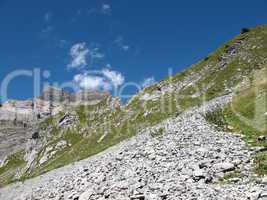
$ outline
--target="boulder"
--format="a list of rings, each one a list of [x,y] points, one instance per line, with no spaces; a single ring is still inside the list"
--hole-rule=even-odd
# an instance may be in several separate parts
[[[130,197],[130,200],[145,200],[145,196],[142,194],[138,194],[140,195],[135,195]]]
[[[231,163],[227,162],[223,162],[221,163],[215,164],[214,167],[217,172],[225,172],[223,173],[235,170],[235,165]]]
[[[93,191],[89,189],[89,190],[86,191],[81,194],[78,199],[81,200],[89,200],[94,193]]]

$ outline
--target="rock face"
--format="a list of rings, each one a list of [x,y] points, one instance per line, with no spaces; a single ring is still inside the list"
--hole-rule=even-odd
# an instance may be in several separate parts
[[[88,102],[97,100],[101,100],[110,96],[109,92],[103,91],[105,92],[95,91],[89,91],[83,90],[73,94],[70,93],[61,89],[53,87],[47,87],[46,89],[45,87],[43,94],[41,95],[41,99],[51,102],[80,102],[78,103],[84,102]]]
[[[81,91],[73,95],[71,99],[73,100],[71,101],[78,102],[86,102],[100,100],[106,98],[110,96],[109,92],[104,92],[88,91]]]
[[[78,104],[93,102],[91,101],[101,100],[108,97],[110,93],[104,92],[80,92],[76,94],[71,94],[61,89],[53,87],[49,87],[45,89],[40,97],[30,100],[19,101],[15,100],[10,100],[2,104],[0,108],[0,165],[3,160],[8,156],[18,151],[23,150],[26,148],[28,140],[33,139],[37,139],[33,137],[36,136],[36,129],[38,129],[38,124],[45,118],[58,113],[68,106],[71,106],[71,103],[80,103]],[[59,128],[65,126],[72,121],[71,116],[67,116],[59,123]]]
[[[48,86],[50,87],[46,87],[43,92],[41,96],[41,99],[46,100],[44,101],[55,102],[70,101],[71,95],[67,92],[62,89],[54,87]]]
[[[0,190],[1,198],[8,200],[45,199],[88,199],[92,200],[109,199],[138,200],[153,199],[197,199],[201,200],[226,199],[234,199],[238,200],[251,199],[265,199],[267,188],[263,185],[253,182],[252,164],[249,160],[254,151],[249,150],[241,136],[224,132],[219,132],[206,122],[202,114],[204,108],[196,108],[181,115],[175,118],[167,120],[149,129],[143,131],[135,137],[96,156],[50,172],[40,177],[27,181],[22,184],[18,183]],[[242,177],[232,184],[222,184],[217,181],[226,174],[235,170],[242,172]],[[206,110],[210,110],[219,104],[223,104],[228,101],[227,98],[221,98],[206,105]],[[160,128],[164,130],[162,135],[155,137],[152,133]]]
[[[26,144],[29,138],[30,139],[31,137],[32,127],[25,127],[24,124],[19,123],[15,124],[12,122],[3,122],[3,120],[0,124],[0,160],[4,160],[7,156],[26,148]]]
[[[0,121],[18,121],[28,123],[35,119],[46,117],[46,116],[53,115],[64,109],[64,106],[67,107],[73,103],[77,103],[81,104],[104,99],[110,96],[109,92],[86,91],[81,91],[75,94],[71,94],[61,89],[53,87],[48,87],[44,89],[44,90],[41,96],[32,100],[19,101],[15,100],[10,100],[4,103],[0,109]]]

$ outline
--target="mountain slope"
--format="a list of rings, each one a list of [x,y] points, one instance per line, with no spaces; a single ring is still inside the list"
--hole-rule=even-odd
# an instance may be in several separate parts
[[[21,168],[21,164],[17,166],[12,166],[12,171],[14,168],[19,172],[8,181],[22,180],[42,174],[46,172],[54,169],[88,157],[104,150],[122,141],[135,135],[139,132],[159,123],[168,118],[179,116],[188,109],[194,106],[199,106],[209,100],[228,94],[232,94],[236,92],[237,87],[245,88],[241,84],[247,80],[253,80],[254,74],[259,71],[266,69],[267,65],[267,26],[259,26],[255,28],[247,30],[212,53],[198,63],[188,68],[184,71],[166,79],[141,91],[130,100],[127,104],[122,106],[116,98],[112,97],[107,97],[98,102],[91,105],[74,105],[68,106],[62,111],[39,122],[38,129],[38,133],[40,137],[30,140],[28,146],[25,150],[25,154],[22,158],[27,164]],[[0,169],[5,173],[11,169],[7,167],[8,159]]]
[[[135,200],[152,199],[164,200],[179,199],[201,199],[205,200],[222,199],[234,199],[238,200],[251,199],[265,200],[266,196],[266,180],[255,179],[253,172],[253,163],[249,158],[256,152],[249,149],[239,134],[230,134],[229,132],[217,131],[214,127],[207,123],[204,117],[204,111],[213,112],[218,107],[222,107],[231,101],[230,95],[213,100],[202,107],[189,110],[175,118],[168,119],[155,126],[141,132],[136,136],[117,145],[98,155],[59,169],[49,172],[43,176],[32,179],[21,184],[16,184],[0,190],[0,196],[8,200],[43,199],[74,199],[85,200],[108,199],[112,200],[123,199]]]

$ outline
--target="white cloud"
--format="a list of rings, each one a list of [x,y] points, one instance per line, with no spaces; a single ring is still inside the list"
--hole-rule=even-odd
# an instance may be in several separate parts
[[[101,9],[103,14],[111,14],[111,6],[108,4],[104,4],[106,3],[102,4],[102,9]]]
[[[118,36],[115,40],[114,42],[120,49],[124,51],[128,51],[130,48],[130,46],[126,44],[125,43],[124,38],[122,36]]]
[[[93,76],[85,74],[81,75],[82,74],[79,74],[74,77],[74,81],[79,84],[79,87],[83,89],[96,90],[110,90],[110,83],[107,82],[103,77],[97,76]]]
[[[54,27],[52,26],[47,26],[43,29],[42,30],[41,32],[44,34],[47,34],[53,31],[54,29]]]
[[[142,87],[147,87],[154,84],[155,82],[155,78],[154,77],[150,77],[145,79],[144,80],[142,83]]]
[[[124,51],[128,51],[130,47],[127,45],[123,45],[122,48]]]
[[[90,54],[91,59],[100,59],[104,58],[104,54],[99,52],[99,48],[95,48],[91,50],[90,50],[89,54]]]
[[[110,80],[115,87],[119,86],[123,84],[125,79],[123,75],[121,73],[114,71],[113,71],[109,69],[103,69],[102,72],[105,77]]]
[[[73,45],[70,50],[71,61],[68,65],[69,68],[84,68],[87,64],[89,59],[90,61],[90,66],[91,66],[97,61],[95,60],[100,60],[104,58],[105,56],[104,54],[100,52],[99,48],[95,47],[96,48],[89,48],[87,47],[85,42],[81,42],[83,43],[78,43]]]
[[[92,73],[94,74],[90,74],[89,72],[82,73],[84,74],[79,74],[75,75],[73,79],[75,83],[79,85],[79,87],[83,89],[96,90],[112,90],[112,88],[120,86],[124,82],[124,78],[122,74],[116,71],[113,71],[109,69],[102,69],[98,74]]]
[[[78,43],[73,45],[70,50],[70,55],[72,60],[71,61],[68,65],[68,67],[73,68],[78,68],[85,67],[87,64],[87,56],[89,52],[89,50],[86,46],[86,43],[84,42],[80,43]]]
[[[114,42],[117,44],[119,44],[123,43],[123,39],[124,40],[122,36],[118,36],[115,40]]]
[[[76,82],[76,83],[81,81],[84,75],[80,74],[78,74],[74,76],[74,82]]]

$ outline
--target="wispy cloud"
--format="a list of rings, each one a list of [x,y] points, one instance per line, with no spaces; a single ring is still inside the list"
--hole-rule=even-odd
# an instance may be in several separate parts
[[[45,37],[47,36],[55,29],[54,26],[52,26],[50,22],[51,22],[52,17],[52,13],[49,11],[45,13],[43,17],[44,23],[45,21],[43,29],[41,31],[41,37]]]
[[[93,44],[88,47],[85,42],[81,42],[73,45],[70,49],[69,56],[70,54],[71,60],[69,64],[68,63],[68,68],[75,68],[80,72],[73,77],[73,82],[77,84],[81,89],[100,90],[111,90],[116,88],[122,85],[125,81],[125,77],[119,72],[111,69],[111,65],[107,65],[103,68],[99,70],[93,70],[93,68],[88,70],[84,67],[89,67],[93,66],[94,62],[96,62],[100,60],[104,61],[105,56],[99,49],[97,44]]]
[[[45,27],[41,30],[42,35],[43,34],[51,33],[54,29],[54,27],[49,25]]]
[[[91,15],[111,15],[112,13],[112,8],[110,4],[106,3],[102,3],[95,7],[87,8],[82,8],[78,9],[76,13],[77,13],[78,16],[80,16],[84,14]]]
[[[86,46],[86,43],[84,42],[80,43],[78,43],[73,45],[70,50],[71,61],[68,65],[69,68],[78,68],[85,67],[87,64],[87,55],[89,54],[89,50]]]
[[[129,45],[125,43],[124,38],[122,36],[118,36],[114,41],[115,45],[117,45],[120,49],[124,51],[128,51],[130,48],[130,46]]]
[[[95,64],[94,63],[98,61],[103,59],[105,57],[104,53],[101,53],[99,48],[97,47],[93,47],[91,48],[87,47],[86,43],[85,42],[81,42],[73,45],[70,50],[71,61],[68,65],[69,68],[83,68],[88,65],[87,64],[91,67]]]
[[[105,3],[103,4],[102,5],[102,9],[101,10],[103,14],[105,14],[110,15],[112,11],[111,6],[111,5]]]
[[[145,78],[142,83],[142,87],[147,87],[154,84],[156,82],[154,77],[148,77],[150,78]]]
[[[56,42],[58,42],[58,47],[61,48],[65,48],[68,44],[69,42],[67,40],[61,39],[60,40]]]
[[[105,56],[103,53],[101,53],[99,48],[95,47],[96,48],[89,49],[90,63],[91,67],[93,65],[95,61],[103,59]]]
[[[53,15],[52,14],[51,12],[46,12],[48,13],[45,13],[44,17],[44,21],[48,23],[49,21],[50,23],[50,19],[51,20]]]
[[[107,68],[105,69],[103,69],[102,72],[105,77],[110,80],[115,87],[117,87],[123,84],[125,79],[123,75],[120,73],[116,71],[113,71]]]
[[[95,8],[90,8],[89,10],[88,8],[86,12],[88,15],[95,14],[99,11]]]

